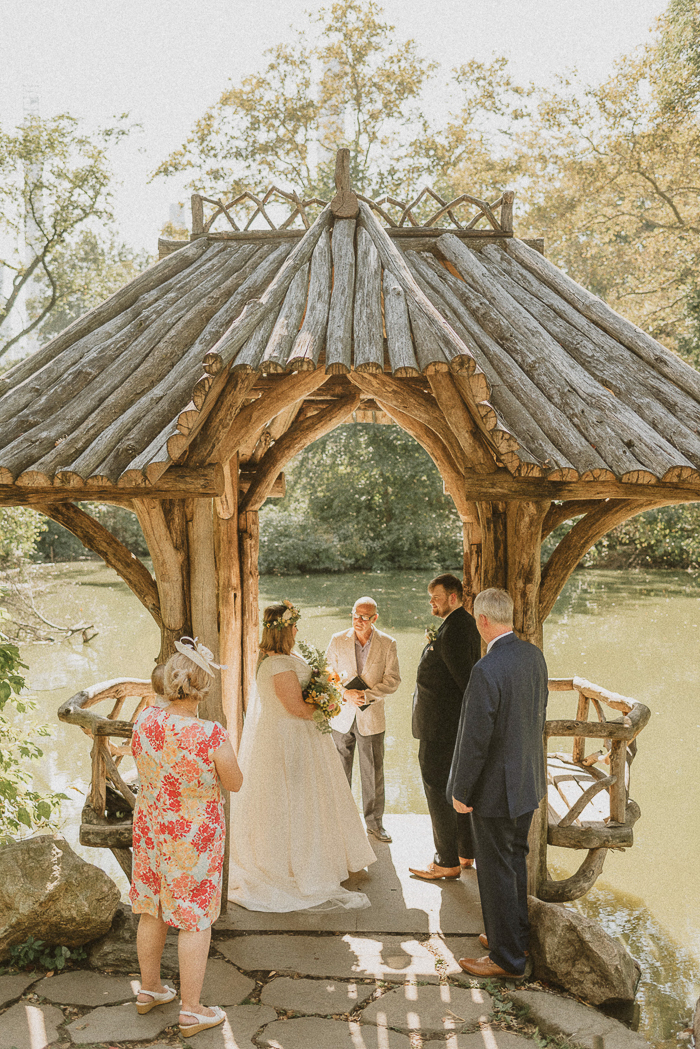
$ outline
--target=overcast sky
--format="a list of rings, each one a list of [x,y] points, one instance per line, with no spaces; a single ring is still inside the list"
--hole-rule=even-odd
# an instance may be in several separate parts
[[[290,37],[290,23],[301,26],[306,10],[316,11],[325,5],[317,0],[61,0],[0,0],[0,121],[6,127],[22,120],[24,90],[31,85],[39,90],[41,116],[65,112],[84,118],[91,125],[108,122],[114,114],[126,111],[144,127],[114,165],[123,184],[118,193],[118,220],[123,238],[154,253],[159,230],[168,217],[168,205],[182,195],[175,183],[160,179],[150,185],[147,178],[159,162],[183,142],[197,117],[218,98],[230,78],[235,81],[261,67],[263,50]],[[473,58],[488,60],[494,53],[507,55],[517,80],[544,83],[576,67],[587,80],[599,80],[609,72],[616,58],[643,43],[668,0],[441,0],[440,4],[423,0],[384,0],[385,13],[402,37],[415,36],[426,56],[436,59],[447,69]],[[443,103],[432,98],[432,112]]]

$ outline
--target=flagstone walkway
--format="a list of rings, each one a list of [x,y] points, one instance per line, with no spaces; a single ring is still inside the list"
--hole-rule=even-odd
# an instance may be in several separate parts
[[[466,977],[456,959],[483,953],[476,938],[482,929],[475,872],[465,872],[457,883],[424,883],[408,875],[407,868],[430,860],[432,844],[428,816],[394,816],[385,820],[395,842],[390,846],[373,843],[379,860],[364,879],[352,883],[369,894],[373,906],[366,911],[318,914],[268,915],[232,908],[216,923],[202,1001],[224,1007],[227,1022],[188,1041],[179,1032],[177,1002],[139,1016],[133,1003],[138,984],[133,915],[122,914],[120,932],[90,950],[91,968],[52,975],[21,973],[0,976],[0,1049],[108,1049],[184,1047],[195,1049],[529,1049],[543,1043],[535,1035],[569,1036],[571,1045],[594,1049],[594,1035],[603,1035],[605,1049],[643,1049],[649,1044],[623,1025],[578,1002],[545,991],[535,985],[512,987],[495,980],[483,985]],[[169,936],[164,968],[176,974],[176,952]]]

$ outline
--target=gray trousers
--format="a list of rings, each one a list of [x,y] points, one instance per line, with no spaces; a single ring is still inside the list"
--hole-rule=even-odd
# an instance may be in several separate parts
[[[349,784],[352,785],[352,774],[355,749],[358,749],[364,819],[369,828],[379,828],[382,824],[385,804],[384,773],[383,765],[385,732],[367,735],[359,734],[356,720],[348,732],[342,733],[332,729],[332,736],[341,759]]]

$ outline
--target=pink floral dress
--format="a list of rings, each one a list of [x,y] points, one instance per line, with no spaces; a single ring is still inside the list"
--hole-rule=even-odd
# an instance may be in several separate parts
[[[160,906],[165,923],[180,929],[195,931],[209,927],[220,914],[221,882],[225,837],[225,826],[222,794],[212,755],[229,737],[221,724],[169,713],[167,709],[153,706],[141,713],[134,724],[132,750],[140,778],[133,828],[134,859],[130,897],[134,912],[158,916]]]

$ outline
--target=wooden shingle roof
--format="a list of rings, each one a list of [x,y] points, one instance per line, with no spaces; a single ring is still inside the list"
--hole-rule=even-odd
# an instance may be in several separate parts
[[[149,487],[186,454],[228,384],[238,383],[240,396],[230,399],[231,419],[253,397],[256,378],[319,371],[357,385],[371,404],[407,413],[438,433],[449,410],[453,453],[464,472],[506,468],[511,476],[573,482],[601,481],[694,483],[700,477],[700,375],[682,360],[574,282],[523,241],[508,236],[477,240],[435,229],[425,244],[390,236],[363,201],[358,220],[335,218],[327,206],[304,235],[225,240],[203,235],[164,258],[0,379],[0,486],[52,488],[91,489]],[[482,450],[475,463],[468,458],[476,446]]]

